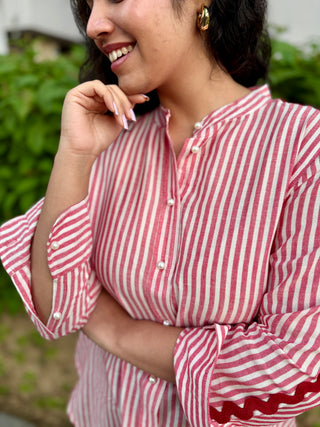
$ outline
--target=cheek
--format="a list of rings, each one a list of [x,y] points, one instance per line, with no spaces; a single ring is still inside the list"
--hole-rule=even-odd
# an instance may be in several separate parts
[[[159,7],[159,0],[133,0],[124,3],[116,18],[119,26],[123,31],[129,34],[136,39],[144,43],[148,42],[153,45],[157,42],[158,43],[162,42],[170,26],[168,23],[171,19],[170,15],[165,8],[166,13],[161,12],[161,7]]]

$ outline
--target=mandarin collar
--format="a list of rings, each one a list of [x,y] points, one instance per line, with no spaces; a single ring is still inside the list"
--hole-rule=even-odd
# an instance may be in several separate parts
[[[202,130],[208,126],[211,126],[217,123],[221,123],[227,121],[250,114],[262,107],[271,100],[271,93],[267,84],[262,86],[250,88],[250,93],[244,97],[237,100],[231,103],[211,112],[200,121],[201,126],[198,130]],[[156,115],[155,120],[160,127],[167,127],[171,114],[170,110],[160,105],[155,111]]]

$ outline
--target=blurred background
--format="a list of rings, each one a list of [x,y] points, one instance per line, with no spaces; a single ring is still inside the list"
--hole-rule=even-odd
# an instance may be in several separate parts
[[[24,212],[44,194],[59,138],[60,117],[63,100],[67,91],[77,84],[79,68],[85,56],[82,40],[74,23],[68,0],[0,0],[0,223]],[[55,342],[46,342],[40,338],[25,313],[16,291],[0,264],[0,427],[11,427],[4,413],[25,419],[34,426],[47,427],[65,427],[70,426],[65,414],[66,402],[76,380],[73,357],[76,335],[70,336]],[[312,105],[320,109],[320,0],[269,0],[269,26],[272,37],[273,53],[268,82],[275,97],[280,97],[289,101]],[[320,427],[320,410],[315,409],[299,417],[299,427]]]

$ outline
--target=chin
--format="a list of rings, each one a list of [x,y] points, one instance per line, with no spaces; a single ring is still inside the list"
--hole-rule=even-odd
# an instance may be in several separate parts
[[[154,88],[144,82],[142,83],[143,82],[134,81],[134,79],[127,79],[119,77],[118,82],[118,84],[121,90],[127,95],[145,94],[150,92],[155,89]]]

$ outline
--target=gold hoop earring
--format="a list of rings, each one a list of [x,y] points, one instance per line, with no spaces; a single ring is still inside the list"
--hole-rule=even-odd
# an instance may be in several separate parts
[[[208,8],[204,5],[206,4],[202,4],[201,8],[201,12],[198,13],[197,20],[197,26],[199,30],[203,32],[207,30],[209,26],[210,22],[210,16]]]

